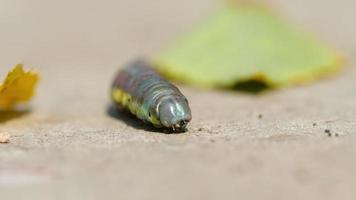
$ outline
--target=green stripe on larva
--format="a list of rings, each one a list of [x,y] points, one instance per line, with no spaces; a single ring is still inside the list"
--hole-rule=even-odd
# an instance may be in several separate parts
[[[167,128],[176,131],[183,131],[188,123],[191,119],[191,113],[188,102],[184,95],[179,90],[179,89],[158,75],[146,62],[138,60],[129,64],[120,71],[115,78],[111,91],[112,100],[119,109],[129,111],[139,119],[145,122],[150,123],[157,128]]]

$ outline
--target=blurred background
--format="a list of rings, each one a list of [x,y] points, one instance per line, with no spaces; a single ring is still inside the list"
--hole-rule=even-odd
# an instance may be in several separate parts
[[[213,9],[224,2],[216,0],[197,0],[191,1],[185,0],[178,2],[173,0],[163,1],[145,2],[136,0],[132,1],[106,1],[99,3],[95,1],[48,1],[36,0],[32,1],[16,0],[12,1],[2,0],[1,5],[1,45],[2,65],[10,66],[17,61],[23,61],[33,66],[52,65],[56,62],[68,63],[79,62],[106,65],[110,66],[114,64],[118,65],[135,55],[149,55],[156,52],[169,41],[192,27]],[[328,40],[332,40],[332,43],[343,47],[352,46],[354,31],[351,21],[353,17],[352,10],[355,4],[350,0],[344,0],[338,3],[333,2],[307,1],[291,2],[293,1],[269,0],[269,4],[285,16],[289,17],[292,21]]]
[[[22,62],[27,66],[41,71],[43,83],[41,87],[50,87],[57,84],[66,85],[65,90],[75,90],[71,85],[79,84],[77,88],[89,87],[100,82],[101,87],[97,86],[99,96],[105,97],[104,92],[113,75],[122,64],[140,56],[150,57],[158,52],[176,38],[189,30],[201,21],[217,7],[226,2],[217,0],[196,0],[192,1],[184,0],[178,2],[173,0],[146,2],[136,0],[130,1],[121,0],[100,2],[96,1],[48,1],[36,0],[32,1],[16,0],[2,0],[0,8],[0,23],[1,29],[0,36],[1,74],[5,74],[15,63]],[[308,1],[292,1],[270,0],[265,2],[302,29],[308,30],[338,49],[347,56],[352,54],[354,43],[353,35],[356,30],[352,25],[354,1],[344,0],[339,3],[332,2]],[[90,91],[82,89],[82,94]],[[55,105],[60,102],[52,101]],[[95,77],[89,75],[95,73]]]

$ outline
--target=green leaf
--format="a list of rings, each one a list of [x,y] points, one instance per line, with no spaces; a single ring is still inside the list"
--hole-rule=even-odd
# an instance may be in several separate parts
[[[239,5],[241,6],[226,6],[219,9],[190,33],[178,40],[170,47],[153,58],[154,66],[163,74],[174,80],[203,87],[217,87],[232,88],[240,83],[253,82],[260,82],[269,86],[278,87],[294,84],[305,83],[336,71],[341,67],[341,59],[335,51],[316,39],[305,33],[298,30],[270,10],[257,6]]]

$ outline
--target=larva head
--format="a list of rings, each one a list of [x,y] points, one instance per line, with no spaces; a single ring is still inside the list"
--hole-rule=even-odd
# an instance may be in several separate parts
[[[158,112],[159,118],[161,123],[164,127],[173,129],[173,131],[184,131],[186,126],[191,119],[191,112],[187,101],[186,98],[179,96],[172,96],[162,99],[162,101],[158,107]]]

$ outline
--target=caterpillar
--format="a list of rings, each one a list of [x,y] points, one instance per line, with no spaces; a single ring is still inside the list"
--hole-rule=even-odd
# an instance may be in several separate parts
[[[129,63],[120,70],[117,75],[116,75],[111,88],[111,97],[116,107],[120,110],[124,110],[128,111],[139,119],[152,125],[157,128],[161,128],[177,132],[182,132],[186,130],[186,126],[190,122],[192,117],[191,112],[187,98],[182,94],[178,88],[171,83],[161,77],[150,65],[147,61],[139,59]]]

